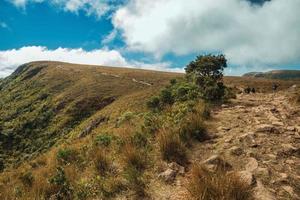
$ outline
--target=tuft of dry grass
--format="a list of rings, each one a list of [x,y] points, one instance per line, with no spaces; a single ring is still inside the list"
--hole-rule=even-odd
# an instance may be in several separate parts
[[[188,189],[192,198],[199,200],[253,200],[252,193],[252,187],[243,182],[237,174],[233,172],[227,172],[222,170],[218,170],[213,172],[209,170],[203,166],[199,165],[194,165],[191,171],[191,176],[190,181],[188,185]]]
[[[139,171],[140,171],[144,170],[147,164],[146,156],[143,150],[139,149],[136,147],[131,143],[126,143],[128,144],[125,144],[123,152],[123,159],[125,164],[127,168],[133,168]]]
[[[111,162],[108,157],[106,152],[104,150],[98,149],[96,150],[95,150],[93,154],[94,158],[93,160],[94,166],[97,172],[98,173],[103,176],[104,176],[110,171],[111,167]]]
[[[186,148],[180,139],[178,134],[177,134],[176,130],[169,128],[164,128],[160,130],[158,137],[158,142],[162,159],[168,161],[173,161],[178,163],[179,164],[186,164],[188,160],[187,155],[187,150]]]

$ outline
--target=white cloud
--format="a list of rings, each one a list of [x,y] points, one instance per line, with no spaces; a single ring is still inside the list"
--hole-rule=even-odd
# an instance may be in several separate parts
[[[108,66],[127,67],[131,67],[149,69],[167,71],[171,71],[169,67],[169,63],[155,63],[149,64],[133,61],[127,61],[117,50],[99,49],[90,51],[86,51],[81,48],[77,49],[59,48],[52,50],[45,48],[47,47],[37,46],[27,46],[19,49],[15,49],[0,51],[0,77],[4,77],[10,74],[20,65],[28,62],[35,61],[40,61],[44,60],[51,61],[58,61],[74,63],[83,64],[87,64]]]
[[[80,11],[82,11],[86,13],[86,15],[91,16],[95,16],[99,18],[104,15],[114,7],[109,5],[110,0],[7,0],[9,1],[15,5],[15,6],[20,8],[25,9],[28,4],[33,3],[41,3],[45,2],[57,7],[67,12],[71,12],[76,14]]]
[[[127,4],[117,10],[113,17],[113,23],[116,29],[121,30],[124,39],[127,45],[130,50],[153,53],[158,58],[163,55],[170,52],[179,55],[183,55],[191,53],[216,52],[221,52],[225,53],[231,64],[238,65],[256,67],[275,65],[282,65],[300,63],[300,0],[274,0],[267,2],[262,6],[254,5],[245,0],[220,0],[216,1],[208,0],[130,0]]]

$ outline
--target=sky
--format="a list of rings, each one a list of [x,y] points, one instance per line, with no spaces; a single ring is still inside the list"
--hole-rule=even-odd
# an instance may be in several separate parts
[[[251,71],[266,71],[276,69],[300,69],[300,0],[167,0],[27,0],[0,0],[0,77],[5,77],[9,75],[21,64],[33,61],[44,60],[64,61],[74,63],[129,67],[167,71],[183,72],[186,65],[198,55],[205,54],[225,54],[228,61],[228,67],[225,72],[226,75],[239,75]]]

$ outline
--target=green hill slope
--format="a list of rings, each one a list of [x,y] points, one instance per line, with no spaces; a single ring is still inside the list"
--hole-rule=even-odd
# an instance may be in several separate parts
[[[166,84],[173,77],[178,76],[178,74],[167,73],[142,70],[79,65],[57,62],[33,62],[21,66],[10,76],[0,82],[0,147],[1,163],[5,163],[6,166],[18,164],[24,160],[29,159],[48,149],[56,143],[62,138],[70,137],[69,133],[94,114],[102,110],[106,112],[103,116],[107,118],[113,117],[120,109],[125,108],[129,109],[131,103],[137,109],[143,109],[136,105],[144,106],[143,99],[148,97],[160,87]]]
[[[300,70],[272,70],[274,71],[264,72],[250,72],[243,75],[245,77],[257,77],[261,78],[276,79],[300,79]]]

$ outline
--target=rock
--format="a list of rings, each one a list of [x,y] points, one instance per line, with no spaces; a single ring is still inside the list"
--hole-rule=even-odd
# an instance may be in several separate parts
[[[108,118],[104,117],[99,117],[101,118],[98,118],[92,121],[78,136],[78,138],[82,138],[86,136],[92,132],[92,130],[99,126],[100,124],[105,122],[108,121]]]
[[[230,107],[226,104],[222,104],[221,107],[223,108],[227,108]]]
[[[284,126],[284,123],[279,121],[274,121],[273,120],[272,125],[277,126]]]
[[[240,142],[252,143],[255,142],[254,137],[256,136],[255,133],[251,132],[247,133],[242,135],[238,138]]]
[[[171,183],[174,182],[174,181],[176,177],[176,171],[172,169],[167,169],[167,170],[159,174],[158,177],[160,178],[167,183]]]
[[[248,159],[248,162],[245,167],[246,169],[246,171],[252,172],[258,168],[258,163],[256,159],[251,157],[251,158]]]
[[[177,173],[181,175],[184,175],[185,173],[185,168],[184,167],[180,165],[175,162],[171,162],[173,163],[169,163],[168,166],[169,168],[173,170]]]
[[[257,181],[257,185],[254,189],[254,199],[257,200],[276,200],[275,196],[269,191],[268,191],[260,181]]]
[[[222,127],[218,127],[217,130],[220,131],[228,131],[232,129],[228,127],[226,127],[220,126]]]
[[[230,147],[230,151],[231,155],[239,156],[243,154],[244,151],[242,151],[244,150],[239,147],[235,146],[231,148]]]
[[[255,174],[261,176],[268,177],[270,174],[269,170],[267,169],[269,168],[265,168],[259,167],[255,170]]]
[[[290,165],[294,165],[295,163],[295,161],[291,160],[286,160],[285,163]]]
[[[237,173],[240,177],[243,182],[249,186],[254,186],[256,184],[256,180],[254,176],[251,172],[247,171],[239,171],[241,172],[237,172]]]
[[[215,169],[220,168],[224,169],[225,170],[232,170],[232,166],[227,162],[222,159],[219,155],[214,155],[207,159],[208,160],[203,161],[203,164],[209,166],[209,168],[211,168],[215,170]]]
[[[289,126],[285,129],[288,131],[295,131],[297,129],[293,126]]]
[[[280,133],[280,132],[274,125],[266,124],[261,124],[257,126],[256,127],[256,132],[261,132],[276,133]]]

